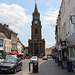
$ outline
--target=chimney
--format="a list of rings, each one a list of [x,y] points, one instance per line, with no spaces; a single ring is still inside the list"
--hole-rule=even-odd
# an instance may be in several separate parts
[[[7,29],[9,26],[10,25],[6,25]]]
[[[10,26],[5,24],[4,23],[4,27],[8,28]]]
[[[0,23],[1,26],[3,24],[1,23]]]
[[[4,24],[4,27],[6,27],[6,24]]]

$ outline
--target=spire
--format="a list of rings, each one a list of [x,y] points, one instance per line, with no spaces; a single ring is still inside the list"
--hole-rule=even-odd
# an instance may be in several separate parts
[[[34,12],[38,12],[37,5],[35,2],[35,8]]]

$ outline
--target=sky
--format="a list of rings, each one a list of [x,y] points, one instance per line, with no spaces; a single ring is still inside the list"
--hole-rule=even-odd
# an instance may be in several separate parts
[[[35,4],[35,0],[0,0],[0,23],[9,25],[10,28],[17,33],[18,33],[18,36],[21,42],[26,46],[28,46],[28,40],[31,39],[31,28],[32,22],[31,24],[32,18],[32,14],[34,11]],[[55,27],[57,18],[61,3],[62,0],[38,0],[36,1],[37,3],[38,10],[40,13],[40,17],[42,28],[42,40],[44,37],[45,41],[46,47],[47,48],[51,47],[55,45]]]

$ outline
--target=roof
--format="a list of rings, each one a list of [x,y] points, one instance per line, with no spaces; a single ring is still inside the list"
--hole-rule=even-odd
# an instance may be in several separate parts
[[[13,30],[9,28],[9,25],[4,24],[3,26],[10,31],[15,34],[17,34],[17,33],[13,31]]]
[[[52,50],[51,46],[50,48],[46,48],[47,51],[52,51]]]
[[[0,32],[0,38],[7,38],[7,36],[3,33]]]

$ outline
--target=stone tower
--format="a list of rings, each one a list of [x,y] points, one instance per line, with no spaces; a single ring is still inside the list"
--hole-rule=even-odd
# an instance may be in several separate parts
[[[40,56],[40,54],[45,55],[45,41],[46,40],[42,39],[41,32],[41,27],[42,29],[40,18],[40,13],[39,13],[37,8],[37,4],[35,2],[35,8],[33,13],[33,17],[31,29],[31,40],[27,41],[29,42],[29,53],[33,55]]]

